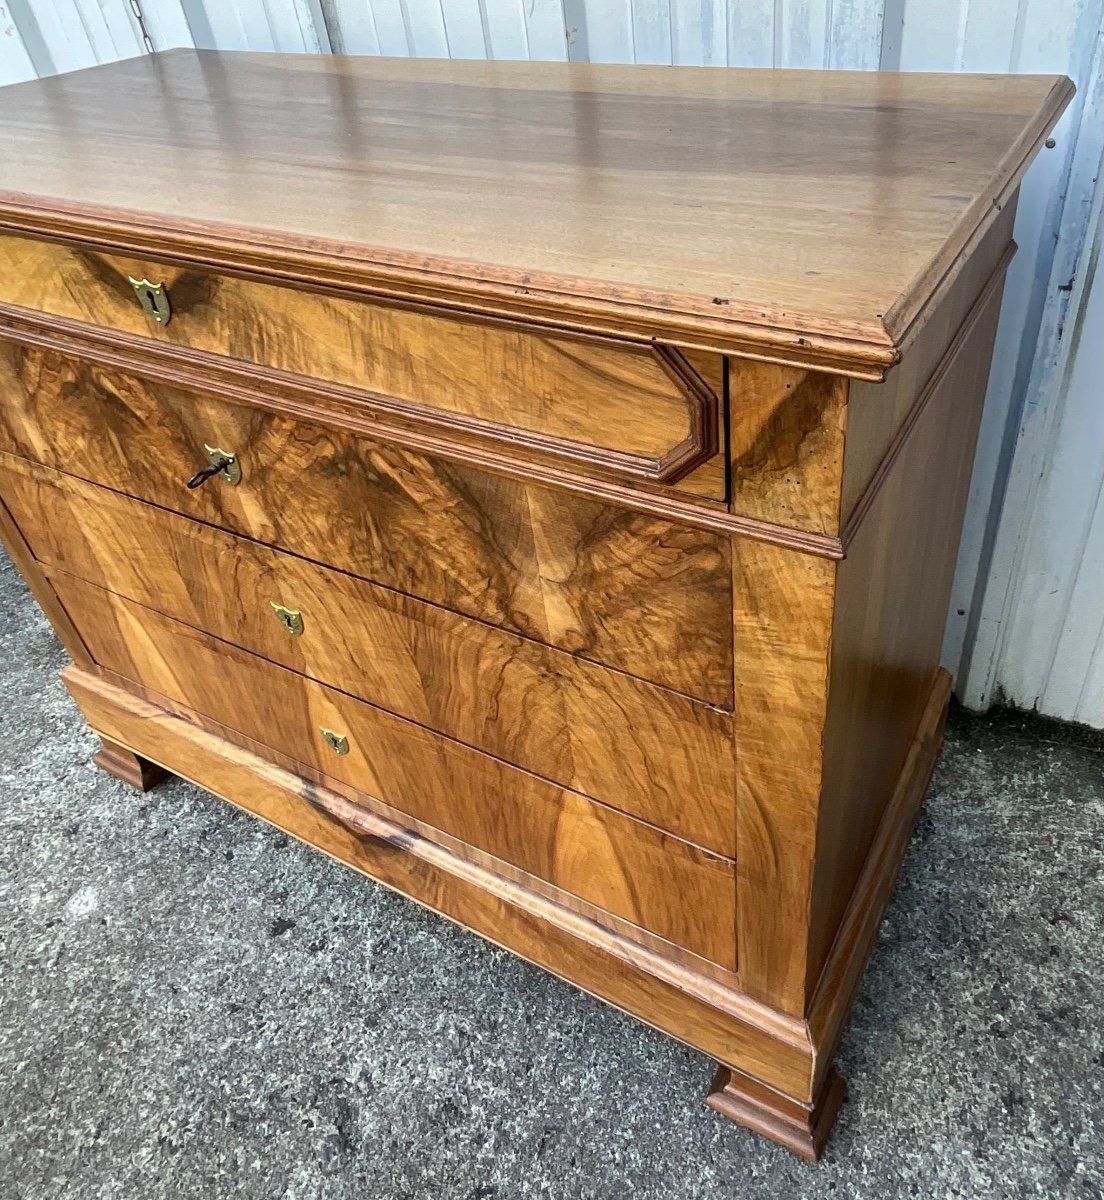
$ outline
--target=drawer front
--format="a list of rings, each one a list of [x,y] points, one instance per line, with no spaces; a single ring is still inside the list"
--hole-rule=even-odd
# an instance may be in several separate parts
[[[728,541],[721,535],[596,502],[575,494],[496,475],[245,405],[181,391],[51,352],[0,341],[0,449],[312,559],[727,709],[732,703],[731,585]],[[191,491],[184,484],[205,463],[204,444],[236,453],[243,475],[236,487],[217,477]]]
[[[620,809],[724,855],[735,851],[735,766],[730,716],[682,696],[328,568],[324,568],[58,472],[0,453],[0,493],[38,560],[143,605]]]
[[[722,966],[735,967],[735,879],[732,861],[702,851],[602,805],[533,776],[90,585],[65,576],[53,581],[59,596],[80,629],[98,663],[302,763]]]
[[[217,356],[362,390],[406,416],[503,441],[657,483],[672,483],[714,459],[696,491],[724,500],[724,472],[718,432],[720,404],[717,392],[680,352],[650,346],[541,333],[500,324],[314,293],[239,278],[100,254],[61,244],[0,236],[0,301]],[[152,316],[143,309],[131,280],[149,281],[164,288],[154,301],[169,317]],[[722,367],[719,356],[707,362],[704,373],[715,378]]]

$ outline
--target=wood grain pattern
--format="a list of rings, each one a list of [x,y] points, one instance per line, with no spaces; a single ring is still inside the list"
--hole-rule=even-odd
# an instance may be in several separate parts
[[[168,777],[168,772],[159,766],[135,754],[123,746],[106,737],[101,737],[101,747],[92,757],[93,764],[103,770],[142,792],[147,792]]]
[[[80,627],[97,663],[162,693],[266,745],[272,745],[356,788],[731,970],[735,968],[734,879],[731,861],[695,848],[606,807],[453,742],[76,579],[54,575],[53,586]],[[321,734],[326,728],[347,738],[347,754],[333,753]]]
[[[408,828],[382,818],[208,730],[192,725],[89,670],[71,667],[63,673],[64,682],[93,728],[139,753],[171,760],[175,773],[257,815],[311,845],[564,978],[725,1063],[745,1071],[789,1096],[811,1098],[813,1055],[804,1022],[790,1019],[642,944],[627,939],[525,887],[523,883],[473,863],[428,838],[414,836]]]
[[[863,865],[808,1008],[808,1026],[815,1050],[814,1088],[832,1072],[832,1062],[892,892],[938,758],[951,694],[951,677],[941,669],[935,675],[925,709]]]
[[[735,973],[559,887],[552,884],[397,808],[277,749],[250,738],[153,689],[101,667],[92,666],[99,679],[156,708],[164,714],[224,740],[238,750],[259,757],[281,769],[293,773],[319,791],[337,796],[355,806],[358,811],[371,814],[431,842],[467,863],[471,864],[600,926],[606,932],[662,955],[666,961],[718,986],[723,994],[731,994],[736,982]]]
[[[770,1138],[811,1163],[819,1160],[844,1098],[845,1087],[839,1075],[832,1069],[812,1102],[797,1103],[739,1071],[722,1066],[714,1078],[706,1102],[713,1110]]]
[[[840,488],[844,451],[844,431],[848,400],[848,382],[834,376],[765,363],[743,363],[731,373],[730,418],[730,452],[732,476],[731,510],[745,516],[818,533],[835,534],[840,529]]]
[[[32,348],[0,342],[0,448],[399,590],[723,707],[732,707],[728,540],[715,534],[411,453],[391,446],[167,387]],[[190,492],[183,483],[206,462],[205,442],[238,453],[245,477],[236,489],[217,481]]]
[[[122,253],[239,269],[674,342],[877,375],[899,358],[899,347],[935,302],[977,233],[990,224],[1073,92],[1068,80],[1052,77],[676,69],[541,63],[436,62],[176,51],[4,89],[0,101],[5,144],[0,149],[0,224],[10,229],[65,235]],[[153,195],[133,184],[156,179]]]
[[[946,349],[987,288],[1001,286],[1015,247],[1012,236],[1018,198],[1018,193],[1011,198],[955,282],[945,301],[936,309],[904,359],[881,386],[854,380],[849,387],[846,423],[846,444],[840,498],[841,525],[846,526],[894,443],[930,376],[938,367]]]
[[[834,558],[843,556],[839,537],[806,532],[729,512],[724,501],[708,499],[727,485],[727,457],[718,454],[673,487],[623,478],[601,468],[582,469],[531,450],[522,454],[501,443],[437,432],[392,415],[385,421],[363,404],[351,401],[331,385],[273,373],[261,377],[261,368],[251,368],[245,375],[228,360],[182,350],[166,351],[162,344],[62,318],[48,318],[31,310],[0,305],[0,339],[81,359],[100,368],[114,370],[185,391],[204,393],[410,449],[420,454],[579,494],[636,511],[726,534],[734,533]]]
[[[709,849],[732,856],[735,849],[735,760],[730,717],[699,703],[333,570],[326,569],[67,476],[0,453],[0,489],[40,562],[96,585],[630,813]],[[290,636],[273,614],[273,601],[302,613],[302,635]]]
[[[74,662],[83,666],[91,666],[91,657],[79,633],[55,594],[22,533],[3,501],[0,493],[0,541],[49,621],[60,642]]]
[[[719,400],[681,355],[655,347],[578,338],[291,289],[156,262],[96,253],[71,246],[16,237],[0,237],[0,301],[293,374],[353,386],[373,408],[599,465],[656,482],[673,482],[717,453]],[[172,307],[169,323],[159,326],[140,307],[128,279],[146,279],[165,286]],[[724,473],[711,475],[716,498],[724,499]]]
[[[810,919],[810,985],[816,982],[929,700],[939,658],[1001,300],[1000,287],[987,293],[980,309],[952,345],[933,379],[919,417],[839,566],[832,639],[832,694],[825,728],[824,803],[817,834],[816,873]]]
[[[738,934],[741,985],[748,993],[794,1015],[803,1015],[807,997],[807,935],[822,784],[824,724],[827,712],[832,649],[831,636],[837,564],[770,546],[742,543],[734,546],[734,627],[739,652],[736,677],[737,807]]]

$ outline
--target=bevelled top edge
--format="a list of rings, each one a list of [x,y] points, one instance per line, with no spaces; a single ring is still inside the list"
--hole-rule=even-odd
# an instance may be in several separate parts
[[[13,233],[72,242],[100,250],[256,276],[270,281],[384,298],[546,326],[756,358],[878,381],[894,366],[953,281],[970,250],[1011,199],[1033,157],[1075,92],[1072,81],[1062,76],[1038,76],[1037,85],[1051,84],[1038,108],[1028,116],[985,187],[968,204],[935,253],[883,313],[810,308],[784,307],[729,297],[608,280],[599,273],[587,277],[551,270],[536,271],[446,256],[263,227],[245,227],[216,219],[193,220],[178,214],[155,214],[127,207],[15,190],[0,190],[0,227]],[[288,57],[231,52],[168,51],[154,58],[193,56],[209,63],[225,55],[259,61]],[[12,86],[32,89],[45,80]],[[87,76],[106,67],[75,73]]]

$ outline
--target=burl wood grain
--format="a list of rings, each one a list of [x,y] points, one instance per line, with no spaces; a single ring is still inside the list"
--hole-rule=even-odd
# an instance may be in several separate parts
[[[735,761],[730,717],[700,703],[331,569],[321,567],[54,471],[0,453],[0,488],[39,560],[384,708],[612,805],[715,851],[732,856],[735,843]],[[276,618],[272,602],[302,613],[303,633],[292,637]]]
[[[10,228],[83,236],[124,253],[264,271],[489,311],[506,312],[735,353],[747,351],[876,375],[895,362],[911,328],[924,318],[977,234],[1007,199],[1074,89],[1054,76],[990,76],[634,67],[583,64],[429,61],[175,51],[10,87],[0,94],[0,222]]]
[[[848,399],[848,381],[834,376],[767,363],[741,362],[730,370],[730,455],[732,467],[731,510],[743,516],[816,533],[835,534],[840,528],[840,489],[844,452],[844,430]]]
[[[3,501],[3,495],[0,491],[0,541],[49,621],[59,640],[75,663],[84,666],[91,665],[91,658],[78,632],[61,605],[22,533]]]
[[[0,342],[0,448],[376,582],[723,707],[732,707],[729,544],[724,536],[437,459],[247,406],[162,386],[51,352]],[[244,472],[242,485],[233,488],[216,479],[192,492],[183,485],[206,462],[205,442],[237,454]]]
[[[72,577],[54,576],[52,585],[83,634],[96,662],[346,783],[720,965],[735,967],[734,911],[735,887],[731,860],[708,853],[592,801],[259,658]],[[324,740],[323,729],[347,738],[347,754],[335,753]]]
[[[177,52],[13,87],[0,99],[0,452],[0,532],[78,662],[66,679],[121,774],[158,762],[719,1058],[713,1107],[810,1157],[819,1152],[841,1094],[831,1061],[935,760],[950,687],[938,656],[1020,178],[1073,91],[1066,79],[646,69],[563,64],[445,63]],[[176,316],[160,333],[138,311],[124,281],[130,270],[165,275]],[[238,455],[245,480],[185,490],[207,442]],[[726,398],[723,449],[680,479],[707,441],[715,398]],[[304,614],[304,635],[290,639],[267,608],[273,599]]]
[[[737,654],[735,727],[738,752],[737,846],[741,983],[749,992],[796,1015],[806,1012],[849,910],[932,696],[1007,258],[997,240],[1011,229],[1011,214],[996,226],[978,261],[959,277],[972,308],[958,290],[948,296],[952,319],[937,314],[902,366],[904,395],[891,388],[886,401],[899,411],[900,437],[886,439],[887,424],[867,396],[845,415],[855,477],[866,479],[862,505],[851,498],[845,558],[839,564],[752,542],[734,543],[734,605]],[[822,445],[816,457],[835,462],[832,505],[840,504],[838,448]],[[869,454],[880,444],[884,458],[872,464]]]
[[[804,1022],[786,1018],[648,945],[619,935],[505,874],[474,862],[430,837],[413,835],[407,826],[348,801],[326,786],[310,782],[274,757],[242,746],[218,732],[174,716],[162,706],[86,669],[69,667],[62,677],[93,729],[143,753],[171,760],[177,773],[362,872],[669,1033],[797,1098],[811,1098],[812,1052]]]
[[[571,337],[308,292],[154,262],[107,255],[61,244],[0,236],[0,301],[294,374],[347,385],[399,403],[399,413],[443,420],[461,430],[480,432],[662,482],[676,479],[717,452],[719,399],[699,376],[693,386],[684,386],[661,351],[653,347]],[[171,303],[171,320],[160,326],[142,311],[128,278],[164,284]],[[712,497],[724,499],[724,472],[710,476]],[[680,370],[693,372],[684,358]]]

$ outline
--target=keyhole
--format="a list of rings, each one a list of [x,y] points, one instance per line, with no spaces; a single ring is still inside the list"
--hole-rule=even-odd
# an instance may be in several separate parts
[[[154,284],[149,279],[128,278],[140,305],[145,313],[161,326],[166,325],[171,317],[171,310],[168,294],[163,284]]]

